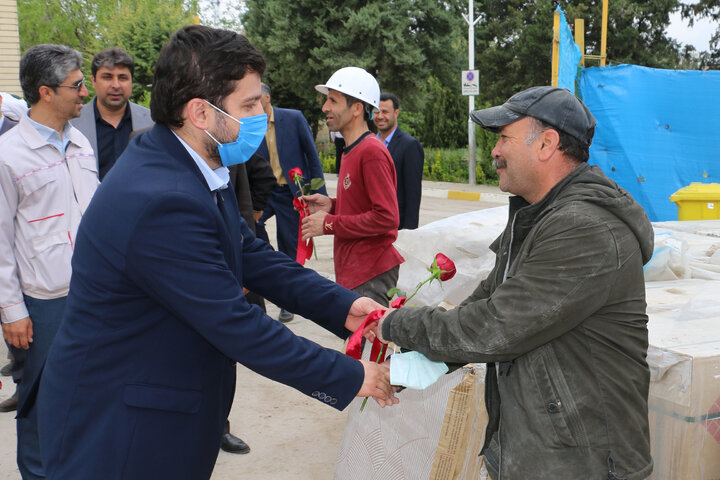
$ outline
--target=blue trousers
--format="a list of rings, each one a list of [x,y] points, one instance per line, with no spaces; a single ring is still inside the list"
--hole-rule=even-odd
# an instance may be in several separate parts
[[[17,348],[13,346],[6,341],[5,342],[12,357],[11,368],[11,375],[14,383],[18,384],[22,380],[22,376],[25,362],[26,355],[26,351],[21,348]]]
[[[282,252],[289,256],[293,261],[296,257],[298,237],[299,219],[299,213],[295,211],[292,203],[293,199],[290,189],[287,185],[283,185],[274,187],[267,206],[264,211],[257,225],[258,229],[257,236],[269,242],[264,226],[265,221],[274,215],[276,218],[278,251]]]
[[[25,296],[24,300],[32,322],[33,332],[33,340],[27,353],[22,382],[18,385],[18,393],[19,411],[27,398],[31,389],[41,372],[50,347],[58,330],[65,308],[67,297],[49,300],[42,300]],[[45,479],[45,475],[42,463],[38,432],[36,410],[34,407],[26,418],[17,418],[17,436],[18,440],[17,457],[18,466],[23,480]]]

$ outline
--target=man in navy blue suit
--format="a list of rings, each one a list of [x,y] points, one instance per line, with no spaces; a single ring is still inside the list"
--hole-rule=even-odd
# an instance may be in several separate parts
[[[47,359],[36,402],[43,459],[49,479],[102,480],[209,479],[212,471],[235,388],[236,361],[265,376],[295,388],[322,403],[342,410],[356,396],[372,396],[383,406],[398,402],[391,394],[388,367],[354,359],[297,336],[244,299],[243,286],[345,338],[378,304],[336,285],[256,239],[237,210],[226,167],[247,160],[257,148],[267,125],[260,103],[260,77],[265,67],[264,57],[241,34],[195,25],[181,28],[161,50],[156,67],[151,104],[153,129],[134,138],[99,188],[80,225],[72,261],[73,273],[65,316]],[[33,407],[28,401],[20,415]]]
[[[271,102],[271,91],[269,86],[263,82],[261,102],[264,110],[268,117],[268,129],[257,153],[269,161],[277,181],[268,204],[258,223],[258,236],[269,241],[263,224],[270,218],[275,215],[278,250],[295,259],[298,245],[299,215],[293,206],[293,198],[300,195],[297,185],[292,182],[288,174],[292,168],[301,168],[305,181],[309,182],[313,178],[324,178],[322,168],[310,127],[301,111],[274,107]],[[282,308],[278,320],[285,322],[292,320],[293,314]],[[325,185],[316,192],[327,195]]]
[[[374,122],[379,131],[378,138],[383,142],[390,153],[396,168],[397,180],[397,193],[400,221],[398,229],[417,229],[419,221],[419,213],[422,194],[422,181],[424,161],[424,151],[419,141],[399,127],[397,121],[400,112],[398,99],[393,93],[381,93],[379,110],[374,117]]]

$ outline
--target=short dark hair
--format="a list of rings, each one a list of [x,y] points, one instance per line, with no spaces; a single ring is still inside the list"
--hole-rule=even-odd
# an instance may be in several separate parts
[[[31,106],[40,101],[39,87],[46,86],[54,89],[65,80],[71,71],[80,69],[82,65],[82,58],[79,52],[67,46],[54,44],[41,44],[32,47],[26,51],[21,60],[19,70],[21,87],[25,98]]]
[[[134,76],[134,69],[135,63],[133,59],[126,51],[119,47],[109,47],[96,54],[93,58],[91,65],[91,75],[94,77],[99,69],[103,67],[110,69],[112,69],[116,66],[124,66],[129,69],[131,76]]]
[[[589,161],[589,145],[575,137],[560,129],[543,121],[533,117],[528,117],[534,122],[533,127],[533,136],[544,130],[552,129],[558,132],[559,138],[559,144],[558,148],[566,155],[581,163]],[[594,126],[588,134],[592,138],[594,131]]]
[[[363,105],[363,109],[364,113],[363,117],[366,122],[371,118],[373,107],[365,102],[357,98],[347,94],[343,93],[343,94],[346,99],[347,106],[350,107],[355,103],[359,102]]]
[[[224,99],[234,91],[237,81],[243,78],[248,71],[263,75],[266,65],[264,57],[244,36],[232,31],[197,25],[191,25],[180,28],[161,49],[156,65],[150,105],[152,119],[157,123],[180,128],[183,124],[181,113],[183,107],[190,99],[197,98],[204,99],[222,109]]]
[[[393,105],[393,110],[398,110],[399,108],[399,100],[397,96],[392,93],[386,92],[380,95],[380,102],[384,101],[391,100]]]

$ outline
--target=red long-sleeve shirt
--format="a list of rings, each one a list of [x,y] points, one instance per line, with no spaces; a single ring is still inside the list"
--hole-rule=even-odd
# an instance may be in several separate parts
[[[396,190],[396,171],[391,157],[385,146],[369,132],[343,153],[340,171],[338,177],[337,198],[333,200],[333,208],[324,220],[324,233],[334,235],[334,259],[336,282],[347,288],[354,288],[402,263],[404,259],[392,245],[397,237],[399,218]]]

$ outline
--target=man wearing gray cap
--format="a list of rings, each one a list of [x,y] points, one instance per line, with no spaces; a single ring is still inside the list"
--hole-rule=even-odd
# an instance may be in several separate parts
[[[501,136],[492,152],[501,190],[511,192],[508,226],[490,247],[496,254],[495,267],[472,294],[453,310],[427,307],[389,311],[376,328],[381,339],[423,353],[432,360],[458,363],[487,362],[486,401],[489,417],[482,454],[492,479],[645,479],[652,471],[649,442],[647,401],[650,375],[646,359],[648,339],[643,267],[653,253],[653,229],[644,211],[627,192],[608,179],[598,167],[586,164],[596,121],[585,105],[567,90],[551,87],[534,87],[514,95],[504,105],[473,112],[470,117],[479,125]]]

